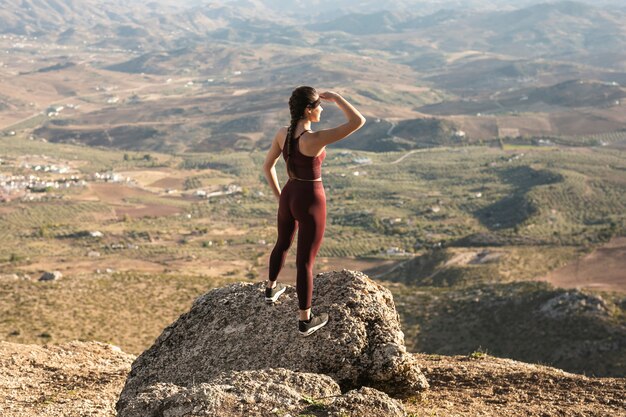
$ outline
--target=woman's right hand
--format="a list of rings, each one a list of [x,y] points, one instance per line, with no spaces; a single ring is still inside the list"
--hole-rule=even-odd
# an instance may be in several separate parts
[[[314,132],[307,137],[307,142],[312,143],[308,148],[312,154],[316,154],[327,145],[338,141],[348,136],[363,126],[366,121],[362,114],[343,97],[335,92],[330,91],[326,91],[319,94],[320,99],[334,102],[343,112],[347,119],[346,123],[331,129],[326,129]]]
[[[336,101],[339,96],[340,95],[332,91],[325,91],[327,92],[320,93],[319,96],[321,99],[327,101],[336,102]]]

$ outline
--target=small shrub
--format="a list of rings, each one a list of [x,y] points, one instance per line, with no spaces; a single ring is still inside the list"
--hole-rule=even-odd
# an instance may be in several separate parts
[[[302,401],[310,405],[311,411],[324,409],[326,406],[324,403],[318,400],[308,396],[302,396]]]
[[[14,253],[10,253],[12,254],[9,257],[9,262],[14,263],[19,262],[24,259],[23,258],[23,257]]]
[[[488,355],[486,350],[483,350],[480,346],[477,350],[468,355],[469,358],[474,360],[483,359]]]

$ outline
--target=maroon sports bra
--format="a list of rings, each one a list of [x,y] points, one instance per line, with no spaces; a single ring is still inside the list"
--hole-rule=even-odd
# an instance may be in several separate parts
[[[291,167],[291,173],[288,169],[289,178],[293,180],[310,181],[321,181],[321,166],[326,156],[326,149],[319,156],[308,156],[301,153],[299,149],[299,138],[306,132],[311,132],[308,130],[304,130],[298,137],[294,138],[292,143],[290,167]],[[286,162],[288,158],[287,151],[287,143],[285,143],[282,150],[283,156]]]

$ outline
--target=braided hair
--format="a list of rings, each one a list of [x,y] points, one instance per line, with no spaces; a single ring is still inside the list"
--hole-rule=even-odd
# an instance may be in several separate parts
[[[290,124],[288,128],[285,146],[286,146],[287,155],[286,160],[287,170],[290,177],[292,176],[291,152],[293,148],[293,143],[297,126],[299,121],[305,118],[305,110],[308,108],[316,108],[320,101],[317,91],[313,87],[305,86],[301,86],[294,89],[289,100],[289,105],[291,120]]]

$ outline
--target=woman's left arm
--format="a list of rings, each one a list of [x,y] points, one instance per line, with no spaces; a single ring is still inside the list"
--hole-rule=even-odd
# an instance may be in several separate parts
[[[273,193],[278,200],[281,192],[278,182],[275,166],[280,156],[282,151],[279,145],[278,141],[281,136],[283,128],[277,132],[277,133],[267,154],[265,161],[263,165],[263,171],[266,179]]]

